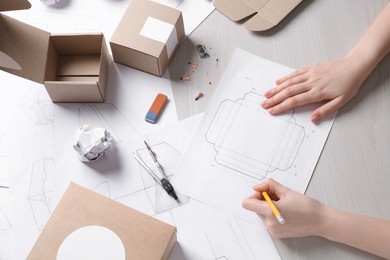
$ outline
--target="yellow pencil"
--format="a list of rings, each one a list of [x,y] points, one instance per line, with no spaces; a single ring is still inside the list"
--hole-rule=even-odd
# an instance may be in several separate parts
[[[285,224],[285,221],[283,217],[278,210],[273,202],[270,198],[266,191],[263,191],[262,194],[265,199],[269,205],[272,211],[280,224]]]

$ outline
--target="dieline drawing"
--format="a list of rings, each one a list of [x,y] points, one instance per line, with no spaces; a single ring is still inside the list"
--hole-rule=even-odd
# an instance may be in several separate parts
[[[171,198],[161,186],[162,185],[157,184],[153,178],[141,167],[140,167],[141,175],[145,190],[156,214],[169,210],[178,206],[177,202]],[[151,145],[152,149],[156,154],[169,180],[173,177],[173,174],[175,167],[182,156],[182,154],[174,148],[167,143],[163,142],[158,144]],[[149,167],[155,172],[159,174],[159,170],[155,165],[147,149],[145,148],[143,149],[137,150],[137,152]],[[177,193],[181,205],[188,203],[189,198],[183,194]]]
[[[38,230],[42,230],[50,217],[52,212],[51,199],[53,196],[49,195],[55,191],[50,191],[47,184],[50,172],[56,167],[54,159],[50,158],[44,158],[34,162],[32,168],[28,199],[30,204],[31,208],[36,224]]]
[[[18,106],[35,124],[39,126],[52,125],[54,121],[54,105],[46,93],[42,86],[31,86],[31,88],[26,94],[19,102]]]
[[[280,116],[270,118],[266,111],[259,106],[264,97],[254,92],[248,92],[243,97],[236,100],[224,100],[220,105],[206,134],[206,140],[214,145],[216,163],[245,175],[259,180],[265,178],[268,173],[276,170],[285,171],[293,166],[296,157],[306,135],[304,127],[297,124],[294,115],[293,111]],[[243,139],[238,142],[237,139]]]
[[[113,104],[107,103],[103,103],[101,104],[82,104],[79,108],[79,120],[80,126],[86,124],[97,127],[101,127],[107,129],[113,136],[115,140],[120,141],[127,141],[131,139],[140,135],[133,125],[129,122]]]

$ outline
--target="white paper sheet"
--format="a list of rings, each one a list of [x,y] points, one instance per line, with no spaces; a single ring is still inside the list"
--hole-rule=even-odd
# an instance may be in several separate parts
[[[10,260],[14,259],[14,241],[12,225],[9,212],[10,212],[8,199],[9,195],[9,189],[0,189],[0,259]]]
[[[213,100],[208,109],[192,141],[173,182],[176,187],[183,193],[209,205],[247,219],[257,218],[257,216],[241,207],[242,199],[253,193],[252,186],[268,178],[273,178],[296,191],[304,193],[308,184],[333,123],[333,118],[329,118],[316,125],[310,122],[310,114],[314,109],[312,105],[301,107],[277,116],[272,116],[260,106],[264,98],[263,93],[274,85],[275,80],[291,72],[290,68],[260,58],[237,48],[219,85]]]
[[[211,0],[151,0],[177,9],[182,11],[184,25],[185,31],[186,36],[190,35],[194,29],[199,26],[204,19],[208,17],[215,8],[214,7]]]
[[[199,115],[149,133],[143,137],[125,141],[120,141],[111,152],[94,163],[83,163],[78,160],[71,146],[61,148],[61,152],[56,152],[49,156],[32,162],[32,168],[29,175],[21,181],[20,187],[25,186],[14,193],[13,209],[15,213],[15,235],[20,238],[23,233],[23,239],[18,245],[17,255],[18,259],[26,256],[36,240],[45,223],[49,218],[65,188],[63,184],[73,181],[119,202],[178,227],[178,242],[175,246],[170,259],[219,259],[224,257],[228,259],[258,259],[262,257],[269,259],[280,259],[276,249],[264,227],[256,223],[247,221],[209,206],[177,191],[180,203],[171,198],[137,162],[132,156],[133,151],[137,153],[158,175],[158,171],[144,144],[144,139],[151,146],[169,179],[173,178],[174,173],[200,120]],[[64,140],[72,139],[72,135],[66,133],[64,124],[58,133]],[[72,111],[65,106],[55,115],[64,116]],[[36,157],[42,157],[41,153]],[[68,120],[67,125],[72,121]]]

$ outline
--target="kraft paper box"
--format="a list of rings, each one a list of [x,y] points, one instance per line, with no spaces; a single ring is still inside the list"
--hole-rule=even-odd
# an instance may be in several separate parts
[[[115,62],[135,68],[158,76],[162,76],[184,36],[184,27],[182,14],[179,10],[147,0],[134,0],[129,6],[111,39],[110,44],[113,56]]]
[[[252,16],[249,20],[244,23],[245,28],[252,31],[262,31],[267,30],[275,26],[297,6],[302,0],[214,0],[213,4],[216,8],[218,10],[233,21],[239,21],[247,17]]]
[[[71,183],[58,204],[27,258],[40,260],[51,259],[57,259],[58,253],[61,249],[61,245],[68,235],[81,228],[95,225],[111,230],[118,236],[122,243],[124,248],[126,259],[137,259],[148,260],[167,259],[176,241],[176,228],[161,221],[130,208],[120,203],[73,183]]]
[[[0,69],[13,74],[39,83],[43,83],[49,95],[53,102],[104,102],[105,98],[107,73],[109,58],[109,54],[103,34],[99,33],[79,34],[52,34],[24,23],[0,13]],[[31,7],[30,3],[26,0],[1,0],[0,5],[0,11],[6,11],[23,9],[27,9]]]

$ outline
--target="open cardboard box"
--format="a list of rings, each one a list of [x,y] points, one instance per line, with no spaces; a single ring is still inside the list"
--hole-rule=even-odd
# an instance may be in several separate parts
[[[101,33],[81,34],[52,34],[24,23],[0,13],[0,69],[21,77],[40,83],[43,83],[49,95],[53,102],[104,102],[105,98],[108,63],[109,56],[104,37]],[[0,12],[5,11],[23,9],[27,9],[31,7],[30,3],[26,0],[1,0],[0,5]]]
[[[133,0],[126,11],[114,33],[110,41],[113,57],[115,62],[129,66],[158,76],[162,76],[173,56],[179,44],[185,36],[183,20],[182,14],[179,10],[147,0]]]
[[[115,233],[120,239],[123,245],[127,259],[142,259],[147,260],[168,259],[170,253],[176,241],[176,228],[161,221],[126,206],[97,193],[82,187],[74,183],[71,183],[55,209],[49,220],[29,254],[27,259],[56,259],[62,244],[69,235],[83,227],[94,226],[98,226],[106,228]]]
[[[254,31],[262,31],[267,30],[275,26],[297,6],[302,0],[214,0],[213,4],[216,8],[218,10],[233,21],[239,21],[247,17],[252,16],[249,20],[245,22],[244,26],[249,30]]]

